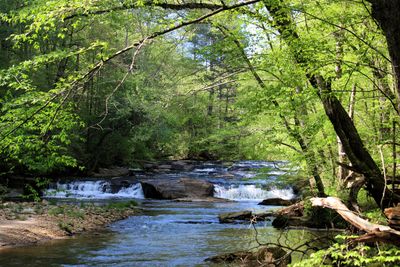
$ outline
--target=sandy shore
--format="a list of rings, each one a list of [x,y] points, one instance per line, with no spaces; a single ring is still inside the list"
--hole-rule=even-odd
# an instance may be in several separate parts
[[[118,203],[105,206],[96,206],[92,204],[80,205],[50,205],[47,201],[40,203],[20,203],[12,202],[0,203],[0,249],[38,244],[49,240],[66,238],[81,233],[99,230],[111,223],[128,217],[138,213],[138,209],[134,207],[134,203]]]

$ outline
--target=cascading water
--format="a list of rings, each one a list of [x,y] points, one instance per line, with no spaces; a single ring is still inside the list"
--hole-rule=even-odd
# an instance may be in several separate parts
[[[214,197],[222,198],[239,201],[260,201],[264,199],[273,198],[291,199],[296,196],[291,188],[287,189],[280,189],[274,188],[270,190],[266,190],[259,188],[255,185],[240,185],[228,186],[214,185]]]
[[[112,193],[110,182],[106,181],[76,181],[68,183],[57,183],[55,188],[47,190],[44,195],[49,198],[66,198],[89,199],[98,199],[121,198],[125,198],[144,199],[144,194],[140,183],[130,185],[130,186],[122,188],[117,192]]]

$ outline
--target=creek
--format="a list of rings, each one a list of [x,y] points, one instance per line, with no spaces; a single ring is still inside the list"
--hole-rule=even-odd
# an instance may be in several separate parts
[[[56,184],[58,191],[49,190],[48,197],[63,201],[71,201],[105,203],[130,199],[135,199],[143,210],[143,214],[113,223],[103,231],[80,235],[70,239],[52,241],[32,247],[10,249],[0,255],[0,266],[152,266],[217,266],[203,261],[208,257],[227,252],[240,251],[259,246],[257,242],[264,243],[278,241],[293,247],[322,233],[308,230],[293,230],[285,231],[274,229],[269,221],[256,223],[256,232],[250,223],[240,224],[219,224],[218,213],[247,210],[262,212],[277,208],[270,206],[260,206],[256,203],[265,198],[279,197],[289,199],[295,197],[292,189],[275,187],[275,179],[283,173],[274,163],[247,161],[235,163],[229,167],[213,163],[202,163],[189,171],[159,173],[150,175],[152,179],[175,179],[181,177],[190,177],[198,179],[204,179],[213,183],[215,187],[214,196],[234,200],[235,202],[210,203],[204,202],[178,202],[171,200],[157,200],[145,199],[140,184],[134,183],[115,191],[108,181],[91,179]],[[263,170],[262,174],[257,174],[257,170]]]

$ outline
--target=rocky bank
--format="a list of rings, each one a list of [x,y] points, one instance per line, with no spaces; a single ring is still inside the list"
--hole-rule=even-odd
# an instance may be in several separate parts
[[[96,206],[92,204],[80,205],[67,204],[59,205],[52,205],[46,201],[40,203],[24,202],[10,202],[0,203],[0,249],[37,244],[47,240],[67,238],[74,235],[90,231],[97,231],[102,229],[107,225],[115,221],[123,219],[140,212],[135,206],[134,202],[117,203],[104,206]]]

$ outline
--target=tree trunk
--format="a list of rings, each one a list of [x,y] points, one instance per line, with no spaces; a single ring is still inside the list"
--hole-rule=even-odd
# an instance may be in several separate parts
[[[400,33],[399,35],[400,29],[400,0],[368,0],[372,5],[372,16],[377,20],[383,31],[386,38],[389,52],[392,63],[393,68],[395,75],[395,81],[397,96],[398,99],[400,99]],[[400,110],[400,107],[397,108]]]
[[[362,141],[350,117],[339,101],[331,92],[330,83],[325,81],[320,76],[311,77],[316,80],[311,82],[319,88],[319,95],[323,104],[325,111],[342,143],[344,149],[353,167],[357,172],[365,175],[367,190],[382,209],[400,201],[400,197],[393,194],[393,192],[387,189],[384,178],[381,171],[364,146]]]
[[[332,93],[330,81],[327,81],[317,74],[308,72],[306,75],[311,85],[316,89],[324,107],[325,111],[342,143],[344,149],[355,170],[360,173],[365,175],[367,189],[378,205],[382,208],[389,207],[392,203],[396,203],[400,202],[400,196],[396,195],[386,187],[384,178],[379,168],[369,153],[364,146],[356,128],[348,114],[336,96]],[[296,31],[295,25],[288,10],[278,2],[265,1],[263,3],[270,13],[274,21],[274,27],[278,30],[282,37],[292,49],[295,59],[298,64],[307,65],[308,61],[302,55],[302,51],[298,51],[299,48],[295,44],[300,38]]]

